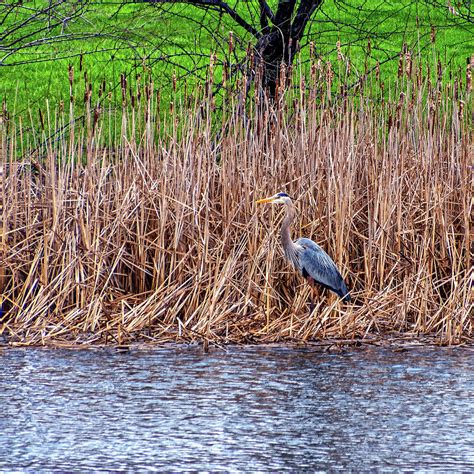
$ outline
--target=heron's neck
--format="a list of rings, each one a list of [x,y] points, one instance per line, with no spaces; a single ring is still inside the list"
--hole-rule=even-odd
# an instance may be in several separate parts
[[[293,261],[296,256],[296,251],[295,246],[291,238],[290,230],[290,226],[294,219],[296,214],[295,208],[291,202],[286,205],[286,213],[285,217],[282,222],[281,231],[282,246],[283,246],[286,255],[289,260]]]

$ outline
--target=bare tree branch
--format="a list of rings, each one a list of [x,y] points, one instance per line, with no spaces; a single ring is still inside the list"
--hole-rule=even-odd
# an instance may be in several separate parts
[[[185,3],[199,7],[212,8],[227,14],[240,26],[257,38],[259,38],[261,34],[258,30],[248,23],[238,14],[236,10],[232,8],[225,2],[221,0],[151,0],[138,0],[128,3],[147,3],[151,4],[174,3]]]
[[[266,20],[269,20],[274,23],[274,15],[270,7],[265,0],[259,0],[259,2],[261,13],[261,22],[262,30],[264,26],[268,26],[268,21]],[[265,24],[262,24],[262,18],[263,20]]]

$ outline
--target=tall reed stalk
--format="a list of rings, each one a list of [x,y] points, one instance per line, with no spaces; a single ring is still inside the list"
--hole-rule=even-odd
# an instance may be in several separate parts
[[[155,85],[145,77],[132,81],[121,78],[122,104],[115,108],[103,85],[85,84],[83,119],[74,121],[80,101],[71,94],[70,107],[46,105],[40,112],[40,131],[26,134],[25,120],[10,120],[3,130],[0,165],[4,171],[1,273],[4,312],[0,329],[12,344],[74,344],[184,341],[237,342],[307,341],[320,338],[358,338],[402,334],[412,337],[428,333],[444,344],[472,341],[473,321],[470,312],[470,254],[471,178],[469,122],[470,77],[455,77],[445,83],[402,54],[400,76],[387,85],[374,76],[349,89],[340,75],[347,65],[313,61],[309,76],[288,71],[272,105],[262,92],[242,82],[216,100],[212,95],[212,72],[208,83],[182,95],[178,84],[172,104],[163,104]],[[285,263],[279,241],[280,210],[256,208],[255,199],[281,190],[296,199],[299,212],[292,234],[314,238],[333,257],[352,289],[353,303],[346,305],[323,293],[311,317],[308,313],[309,288]],[[36,113],[31,112],[31,130],[35,130]],[[74,73],[70,69],[71,92]]]

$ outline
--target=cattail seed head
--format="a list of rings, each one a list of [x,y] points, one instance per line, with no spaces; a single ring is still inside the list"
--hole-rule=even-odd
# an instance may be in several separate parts
[[[229,54],[231,54],[233,52],[234,48],[234,38],[233,33],[231,30],[229,33]]]
[[[408,77],[411,78],[412,74],[412,60],[411,53],[408,49],[407,52],[405,54],[405,70]]]
[[[336,45],[337,51],[337,57],[338,61],[342,61],[343,59],[343,55],[341,49],[341,45],[340,41],[337,41]]]
[[[466,91],[469,95],[472,89],[472,70],[474,62],[474,55],[467,59],[466,76]]]
[[[399,59],[397,77],[400,78],[401,78],[403,74],[403,68],[404,56],[403,52],[400,52]]]

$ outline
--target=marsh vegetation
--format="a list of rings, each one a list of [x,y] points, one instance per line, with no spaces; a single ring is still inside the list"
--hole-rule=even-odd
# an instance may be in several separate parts
[[[215,57],[211,57],[206,82],[192,87],[174,81],[171,101],[162,99],[146,65],[133,79],[122,77],[119,106],[113,102],[106,84],[84,81],[83,95],[76,95],[78,72],[69,68],[70,100],[46,105],[28,116],[12,117],[2,123],[1,157],[4,174],[3,193],[2,274],[3,312],[0,329],[12,344],[72,344],[186,341],[203,340],[220,343],[305,341],[322,338],[356,339],[392,334],[414,337],[427,333],[443,344],[472,341],[473,322],[470,313],[470,129],[471,68],[446,75],[442,61],[423,62],[406,50],[400,53],[397,73],[383,79],[375,72],[354,83],[346,80],[351,71],[349,59],[342,53],[334,63],[313,56],[307,73],[297,68],[282,71],[275,101],[270,101],[257,82],[246,83],[245,76],[219,95],[213,94]],[[333,257],[352,291],[353,302],[345,305],[323,293],[312,316],[308,317],[309,290],[287,265],[280,251],[277,210],[257,210],[254,199],[283,190],[295,199],[299,212],[293,235],[312,237]]]

